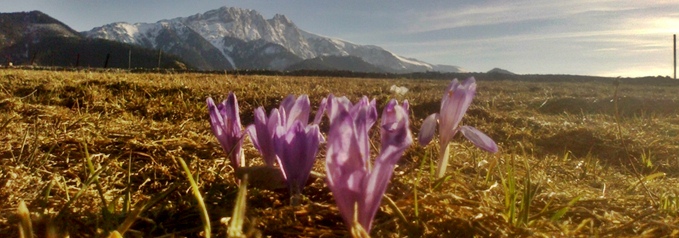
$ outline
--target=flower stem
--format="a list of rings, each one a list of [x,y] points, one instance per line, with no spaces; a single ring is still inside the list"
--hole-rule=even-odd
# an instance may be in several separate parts
[[[443,153],[439,153],[439,162],[436,173],[437,174],[437,178],[441,178],[444,177],[447,168],[450,151],[449,149],[451,144],[447,143],[444,145],[442,145],[444,151]]]
[[[300,205],[301,203],[302,198],[301,189],[297,183],[292,183],[291,187],[290,188],[290,202],[291,206],[296,207]]]

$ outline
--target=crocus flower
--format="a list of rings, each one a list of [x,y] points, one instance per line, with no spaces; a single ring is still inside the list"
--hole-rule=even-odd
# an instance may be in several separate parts
[[[237,99],[234,93],[231,92],[226,100],[219,104],[215,104],[212,98],[208,97],[207,100],[208,109],[210,116],[210,122],[213,134],[214,134],[230,161],[232,166],[237,169],[244,164],[243,159],[244,159],[242,150],[241,131],[241,122],[239,116],[239,109]]]
[[[278,126],[273,138],[274,149],[278,158],[278,161],[291,193],[291,202],[293,206],[299,204],[302,189],[306,183],[313,167],[320,140],[320,133],[318,125],[304,125],[304,122],[297,120],[289,127]]]
[[[437,177],[442,178],[448,163],[449,151],[448,146],[453,137],[458,131],[462,132],[463,136],[469,140],[478,147],[489,152],[494,153],[498,151],[496,143],[489,137],[475,128],[470,126],[460,126],[461,121],[472,101],[476,91],[476,82],[474,78],[470,77],[460,84],[457,79],[453,80],[444,93],[442,100],[440,112],[428,116],[423,122],[418,139],[419,143],[423,146],[428,144],[433,138],[437,121],[439,128],[439,140],[440,148],[445,151],[440,156],[437,171]]]
[[[280,167],[280,178],[270,182],[276,184],[286,182],[291,192],[293,205],[298,204],[301,190],[307,181],[313,165],[318,148],[319,143],[324,140],[317,125],[320,119],[318,114],[322,114],[324,109],[323,104],[313,123],[309,124],[310,108],[310,102],[307,94],[296,97],[290,95],[281,102],[279,107],[271,110],[269,117],[266,116],[264,109],[260,107],[255,110],[255,119],[253,124],[246,129],[255,148],[259,150],[268,168],[274,168],[276,162]],[[261,171],[271,171],[266,169]]]
[[[246,129],[252,142],[255,147],[262,155],[266,165],[273,166],[278,159],[275,152],[273,144],[273,138],[276,131],[279,126],[283,126],[286,132],[296,122],[300,122],[305,128],[308,124],[310,112],[310,102],[307,95],[302,95],[296,98],[291,94],[281,102],[279,108],[272,109],[268,118],[263,107],[256,108],[254,114],[255,114],[254,123],[248,126]],[[323,139],[319,132],[319,134],[321,142]],[[312,124],[319,124],[317,120]],[[319,113],[317,113],[317,119]]]
[[[276,129],[281,123],[280,113],[277,108],[272,110],[269,117],[267,117],[262,106],[254,110],[254,123],[248,126],[246,130],[249,135],[249,137],[255,148],[259,151],[262,156],[264,161],[267,166],[273,166],[277,160],[272,142],[274,133]]]
[[[376,120],[371,112],[375,111],[374,100],[369,103],[365,97],[354,106],[344,98],[335,98],[331,96],[327,99],[330,121],[330,129],[327,140],[327,153],[326,160],[327,182],[333,194],[342,217],[349,229],[355,232],[358,225],[365,231],[369,233],[374,218],[393,172],[394,166],[405,150],[412,142],[412,138],[409,128],[408,113],[395,100],[391,100],[385,108],[382,114],[381,125],[381,150],[372,167],[370,165],[370,152],[368,130]]]

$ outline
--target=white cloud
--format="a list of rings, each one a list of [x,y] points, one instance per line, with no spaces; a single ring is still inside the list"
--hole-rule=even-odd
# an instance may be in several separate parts
[[[465,27],[490,25],[521,22],[533,20],[542,20],[568,17],[586,12],[599,11],[619,11],[633,9],[633,7],[622,4],[617,1],[606,0],[592,1],[581,0],[577,1],[490,1],[463,6],[460,8],[445,8],[434,11],[423,12],[419,13],[418,20],[407,28],[411,33],[432,31]]]

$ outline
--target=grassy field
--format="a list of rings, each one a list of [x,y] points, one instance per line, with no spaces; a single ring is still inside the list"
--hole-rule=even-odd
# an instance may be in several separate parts
[[[125,237],[170,236],[200,236],[203,229],[195,198],[177,158],[185,160],[193,174],[206,204],[214,236],[225,237],[238,190],[237,180],[210,128],[205,100],[208,96],[220,101],[232,90],[238,97],[243,125],[253,122],[253,110],[261,105],[270,111],[288,94],[308,94],[315,112],[321,99],[330,93],[356,100],[363,95],[376,99],[379,113],[391,97],[411,102],[411,129],[416,137],[423,118],[438,111],[443,91],[451,80],[426,80],[198,74],[138,74],[107,72],[61,72],[6,69],[0,71],[0,237],[17,237],[19,233],[17,209],[22,200],[27,204],[35,233],[41,237],[51,233],[76,237],[98,237],[129,224]],[[437,142],[423,148],[414,143],[400,161],[387,191],[396,206],[382,205],[376,216],[371,235],[375,237],[408,237],[597,236],[610,237],[643,236],[679,236],[679,83],[666,80],[616,79],[569,80],[564,75],[553,81],[547,76],[540,80],[509,80],[478,75],[477,95],[463,122],[485,132],[499,144],[500,153],[486,154],[458,136],[454,139],[447,179],[437,181],[433,176],[438,150]],[[319,178],[304,189],[305,198],[300,207],[289,207],[288,192],[248,188],[244,230],[247,234],[277,237],[345,237],[349,235],[326,184]],[[247,164],[262,164],[259,154],[246,138],[244,146]],[[314,170],[324,174],[325,148],[322,144]],[[395,96],[388,90],[391,85],[406,86],[410,92]],[[379,143],[378,129],[373,129],[373,143]],[[327,118],[321,125],[321,132],[327,133]]]

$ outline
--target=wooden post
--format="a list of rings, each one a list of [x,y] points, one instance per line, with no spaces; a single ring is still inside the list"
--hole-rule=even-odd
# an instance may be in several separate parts
[[[158,64],[157,68],[159,69],[161,68],[161,64],[162,50],[159,50],[158,63]]]
[[[131,53],[132,53],[131,49],[129,49],[128,56],[128,70],[132,69],[131,68]]]
[[[79,67],[80,55],[81,54],[77,53],[76,63],[75,66],[76,68]]]
[[[675,81],[677,79],[676,72],[677,64],[676,47],[676,34],[674,34],[673,37],[674,45],[673,49],[674,63],[674,77]]]
[[[110,57],[111,54],[109,53],[107,53],[106,59],[104,64],[104,68],[105,70],[108,66],[109,61]]]
[[[37,54],[37,53],[36,51],[33,55],[32,59],[31,57],[30,65],[32,66],[34,65]]]

